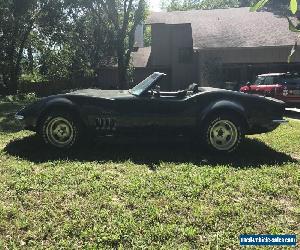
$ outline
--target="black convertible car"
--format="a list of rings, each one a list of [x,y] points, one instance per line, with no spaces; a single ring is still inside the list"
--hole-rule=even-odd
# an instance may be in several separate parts
[[[15,117],[24,123],[24,128],[38,133],[42,137],[46,144],[59,148],[70,148],[88,136],[129,135],[133,136],[156,135],[164,136],[169,135],[173,136],[186,135],[198,140],[202,140],[212,150],[222,152],[232,152],[238,147],[245,134],[252,134],[263,133],[274,130],[281,123],[286,122],[283,118],[284,110],[284,103],[278,100],[231,91],[213,88],[203,87],[193,84],[186,90],[174,92],[164,92],[160,91],[159,83],[165,74],[156,72],[130,90],[107,90],[91,89],[81,90],[65,94],[56,95],[41,99],[18,112]]]

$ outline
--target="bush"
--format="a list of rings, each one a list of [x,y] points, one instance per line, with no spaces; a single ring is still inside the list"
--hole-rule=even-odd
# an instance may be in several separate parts
[[[16,102],[20,101],[25,102],[23,101],[27,102],[31,102],[37,100],[37,97],[35,93],[19,93],[16,95],[9,95],[4,98],[4,101],[12,102]]]

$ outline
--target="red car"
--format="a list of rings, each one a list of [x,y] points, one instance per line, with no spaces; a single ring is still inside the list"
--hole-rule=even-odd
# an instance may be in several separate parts
[[[270,73],[268,74],[258,75],[254,84],[249,83],[248,82],[246,86],[242,86],[240,89],[241,92],[252,94],[256,94],[260,95],[273,97],[280,100],[284,101],[288,106],[300,106],[300,75],[297,73]]]

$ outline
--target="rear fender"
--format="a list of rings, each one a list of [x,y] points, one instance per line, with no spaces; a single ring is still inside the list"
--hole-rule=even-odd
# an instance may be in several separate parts
[[[242,119],[243,124],[246,130],[250,127],[249,126],[245,113],[246,114],[245,110],[240,104],[230,101],[226,100],[222,100],[211,104],[201,113],[200,118],[200,124],[204,123],[208,118],[216,114],[228,113],[233,114],[237,116]]]

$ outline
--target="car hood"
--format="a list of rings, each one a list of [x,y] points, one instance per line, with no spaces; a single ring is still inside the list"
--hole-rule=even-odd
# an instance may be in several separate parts
[[[130,97],[133,95],[127,90],[110,90],[92,89],[82,89],[84,90],[79,90],[65,94],[67,95],[80,96],[95,97],[111,99],[123,97]]]

